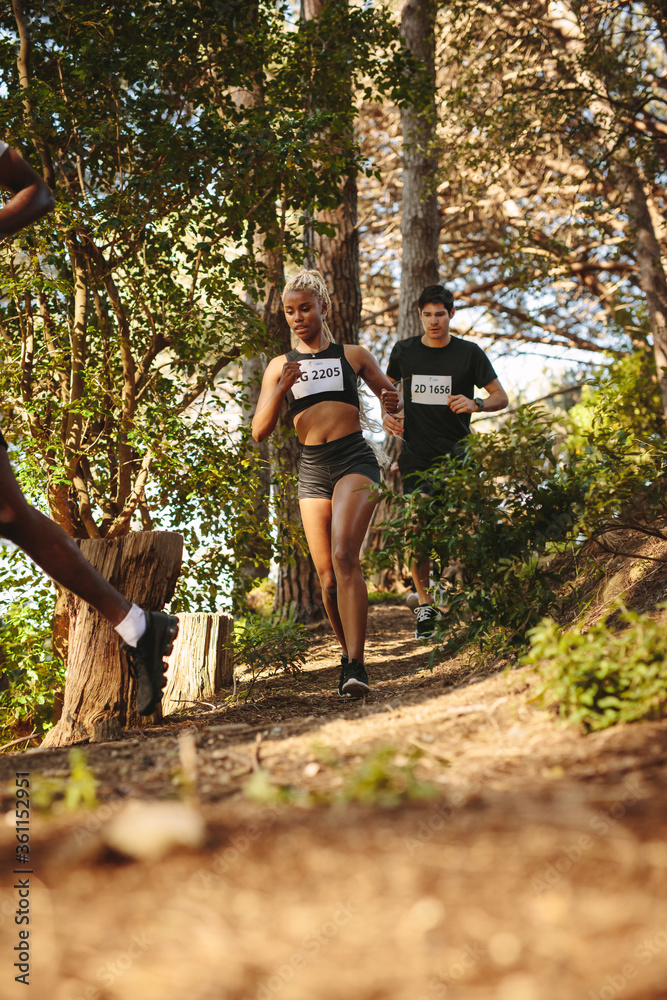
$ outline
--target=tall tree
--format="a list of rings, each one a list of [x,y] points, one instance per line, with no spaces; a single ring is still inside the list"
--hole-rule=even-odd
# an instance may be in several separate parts
[[[325,278],[332,302],[329,324],[338,343],[358,344],[361,312],[361,292],[359,276],[359,251],[356,164],[352,164],[353,169],[342,180],[339,186],[339,203],[334,207],[321,209],[317,214],[318,227],[310,226],[311,257]],[[341,67],[340,82],[336,90],[336,97],[345,122],[349,122],[353,113],[352,68],[351,54],[343,54],[349,0],[302,0],[303,22],[320,22],[323,16],[328,20],[327,31],[339,35],[336,58]],[[330,135],[331,151],[334,155],[348,157],[352,144],[351,125],[348,125],[342,136]],[[354,39],[348,39],[346,44],[351,49],[354,45]]]
[[[438,153],[436,143],[436,122],[435,34],[437,5],[435,0],[405,0],[401,15],[401,33],[408,49],[421,64],[414,80],[415,103],[401,110],[403,141],[403,170],[401,236],[402,245],[400,298],[397,335],[399,340],[420,333],[416,304],[423,287],[438,282],[438,253],[440,228],[437,197]]]
[[[484,334],[502,339],[618,353],[645,349],[650,338],[658,352],[662,341],[664,228],[659,207],[664,194],[663,170],[667,125],[661,80],[666,66],[665,45],[651,4],[583,2],[576,5],[564,2],[509,4],[500,2],[465,4],[455,1],[442,4],[442,40],[439,50],[443,172],[440,195],[444,219],[443,250],[459,289],[457,297],[484,309]]]
[[[203,529],[221,536],[216,566],[221,566],[244,533],[241,522],[253,505],[257,482],[242,459],[234,432],[221,430],[231,397],[236,419],[238,394],[220,379],[231,361],[264,345],[262,325],[241,294],[266,278],[254,259],[256,232],[273,235],[267,251],[282,256],[297,244],[299,213],[325,190],[337,189],[341,163],[328,157],[324,132],[335,116],[335,108],[304,117],[303,79],[294,69],[296,39],[273,4],[246,5],[238,0],[222,6],[211,0],[182,0],[167,7],[137,4],[100,8],[83,0],[63,6],[54,3],[30,21],[17,0],[12,11],[1,13],[2,82],[8,91],[0,112],[2,134],[27,154],[37,148],[46,175],[54,181],[59,207],[53,218],[25,237],[26,254],[3,246],[6,298],[0,307],[2,403],[12,412],[12,434],[23,439],[26,468],[39,469],[52,514],[73,536],[113,538],[139,526],[182,522],[191,553],[199,548]],[[262,106],[238,107],[232,92],[257,86],[258,66],[267,92]],[[212,558],[190,560],[188,578]],[[268,52],[271,74],[257,58],[257,50]]]
[[[314,116],[327,109],[331,117],[323,133],[327,143],[326,160],[336,165],[341,178],[335,188],[321,189],[304,216],[305,264],[321,269],[333,300],[329,323],[337,342],[358,343],[361,305],[358,265],[357,184],[360,157],[355,137],[356,94],[361,80],[368,96],[374,91],[371,82],[400,96],[405,59],[395,27],[382,10],[356,7],[345,0],[302,0],[299,36],[300,58],[297,65],[304,81],[305,111]],[[286,532],[276,598],[278,610],[304,620],[323,615],[319,587],[312,564],[289,527],[299,523],[298,504],[288,484],[279,495],[281,529]],[[296,474],[299,458],[295,439],[283,436],[277,459],[281,460],[288,479]]]

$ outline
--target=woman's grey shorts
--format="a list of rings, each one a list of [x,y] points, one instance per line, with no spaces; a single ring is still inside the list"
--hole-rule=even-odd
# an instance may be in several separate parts
[[[381,474],[379,466],[371,447],[364,438],[360,430],[344,437],[320,445],[302,446],[298,491],[298,498],[332,498],[334,488],[340,479],[352,473],[365,476],[375,483],[381,483]]]

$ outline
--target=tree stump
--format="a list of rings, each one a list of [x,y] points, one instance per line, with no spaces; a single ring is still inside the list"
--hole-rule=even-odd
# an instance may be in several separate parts
[[[121,640],[111,624],[81,599],[69,594],[69,616],[70,620],[67,677],[61,718],[43,741],[42,747],[64,746],[87,739],[97,742],[118,738],[123,729],[153,723],[162,718],[160,710],[150,717],[141,718],[135,710],[136,684],[129,671],[126,655],[121,650]],[[182,536],[173,532],[135,532],[116,539],[88,539],[80,543],[82,553],[127,599],[147,610],[161,610],[173,595],[181,566],[183,542]]]
[[[388,509],[387,501],[383,500],[375,507],[361,550],[362,556],[369,553],[380,552],[384,551],[384,523],[387,517]],[[394,558],[392,566],[382,569],[376,569],[370,576],[370,581],[376,589],[401,593],[404,589],[404,571],[398,560]],[[384,484],[398,494],[402,489],[400,473],[393,466],[397,463],[403,444],[402,438],[386,434],[382,448],[392,461],[392,467],[383,471]]]
[[[223,614],[191,613],[179,615],[180,627],[169,662],[167,685],[163,696],[162,707],[164,715],[190,707],[197,702],[213,699],[223,688],[233,684],[233,652],[232,648],[233,618]]]

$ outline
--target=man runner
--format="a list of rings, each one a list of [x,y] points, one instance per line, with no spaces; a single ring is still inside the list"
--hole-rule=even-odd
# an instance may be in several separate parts
[[[464,440],[470,432],[470,414],[478,412],[495,412],[507,406],[508,399],[488,358],[477,344],[452,336],[449,331],[450,321],[455,312],[452,293],[440,284],[424,288],[418,302],[418,310],[424,333],[394,343],[386,374],[395,383],[403,383],[404,415],[385,413],[383,424],[388,433],[403,437],[403,448],[398,461],[405,495],[417,491],[426,493],[428,489],[421,476],[446,455],[460,455]],[[434,633],[439,614],[429,593],[429,560],[412,564],[412,574],[420,605],[414,609],[417,617],[415,638],[426,638]],[[489,395],[485,398],[475,396],[475,386],[485,390]]]

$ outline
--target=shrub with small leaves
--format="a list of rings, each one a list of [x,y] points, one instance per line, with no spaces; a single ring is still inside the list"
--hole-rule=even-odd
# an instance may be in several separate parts
[[[400,753],[395,747],[385,746],[370,752],[355,771],[348,776],[342,789],[337,798],[339,802],[346,803],[356,802],[368,805],[376,805],[386,808],[394,808],[404,801],[430,799],[436,794],[435,786],[418,778],[415,772],[416,765],[424,753],[414,747],[407,755]]]
[[[476,640],[503,652],[524,644],[527,630],[550,612],[561,598],[563,566],[586,541],[615,528],[634,529],[667,513],[667,445],[664,434],[655,431],[655,423],[636,413],[635,401],[645,396],[646,375],[641,365],[616,363],[606,373],[602,368],[567,426],[569,433],[566,441],[553,414],[531,403],[508,415],[495,430],[468,436],[460,459],[445,458],[423,474],[424,489],[403,497],[382,491],[389,512],[383,522],[385,563],[388,556],[404,564],[433,558],[439,574],[456,559],[465,567],[465,579],[451,582],[434,595],[437,602],[446,605],[434,643]],[[372,571],[374,553],[367,558]]]
[[[5,687],[0,692],[0,741],[5,742],[24,732],[43,735],[53,726],[53,710],[55,693],[64,687],[65,669],[60,659],[52,653],[51,616],[53,605],[53,589],[51,583],[17,549],[3,557],[0,567],[0,585],[10,588],[16,600],[3,610],[0,625],[0,664]]]
[[[292,621],[275,618],[268,619],[257,616],[250,616],[236,623],[234,637],[234,664],[252,673],[252,680],[246,695],[248,696],[258,677],[265,672],[278,672],[297,673],[304,664],[310,640],[309,631],[302,625]]]
[[[543,681],[538,691],[538,699],[544,704],[556,707],[558,714],[572,723],[580,725],[587,731],[599,730],[620,722],[631,722],[643,719],[659,719],[667,714],[667,638],[663,623],[624,609],[621,614],[620,628],[614,631],[609,628],[606,621],[593,626],[585,633],[562,632],[552,619],[546,619],[530,632],[531,646],[522,663],[537,666]]]

